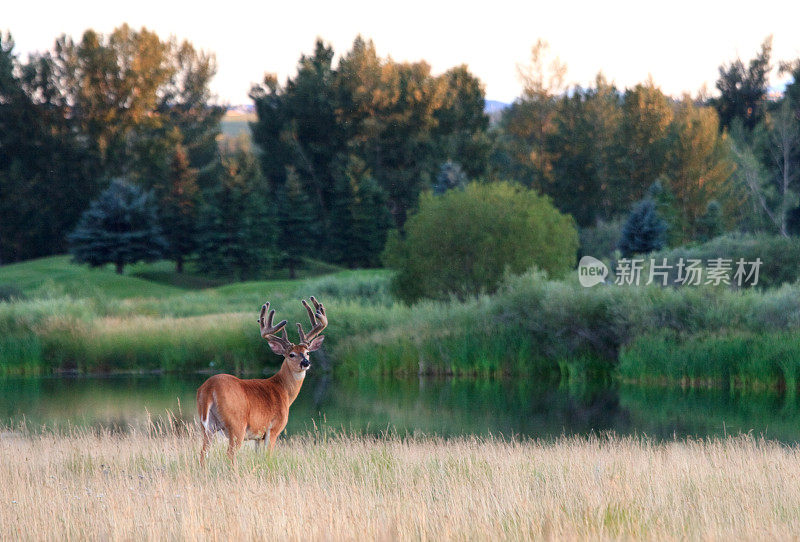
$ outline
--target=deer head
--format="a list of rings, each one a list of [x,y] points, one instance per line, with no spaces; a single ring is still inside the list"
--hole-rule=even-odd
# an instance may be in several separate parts
[[[264,315],[269,309],[269,302],[263,306],[259,320],[262,337],[266,339],[272,351],[276,354],[284,357],[284,361],[292,372],[299,375],[304,374],[311,364],[307,354],[319,349],[323,342],[324,336],[319,335],[328,323],[325,307],[312,296],[310,298],[314,306],[314,311],[306,301],[302,299],[302,304],[306,308],[312,327],[308,334],[304,333],[301,324],[297,323],[300,342],[296,344],[290,343],[285,327],[286,319],[273,326],[274,310],[270,311],[266,322],[264,320]],[[282,336],[275,335],[282,329]]]

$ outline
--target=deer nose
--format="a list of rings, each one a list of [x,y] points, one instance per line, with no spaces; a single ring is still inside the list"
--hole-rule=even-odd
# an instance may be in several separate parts
[[[301,361],[300,365],[302,369],[303,368],[306,368],[310,366],[310,361],[308,358],[304,357]]]

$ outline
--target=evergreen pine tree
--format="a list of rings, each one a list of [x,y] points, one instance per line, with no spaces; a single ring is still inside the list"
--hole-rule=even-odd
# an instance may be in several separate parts
[[[618,247],[625,258],[635,254],[645,254],[663,248],[668,224],[658,215],[655,202],[651,199],[647,198],[638,202],[634,207],[623,227],[622,234]]]
[[[684,243],[681,234],[684,223],[677,207],[676,199],[672,190],[670,179],[662,175],[650,186],[647,192],[647,199],[651,199],[655,204],[657,215],[665,221],[667,228],[665,243],[670,246],[676,246]]]
[[[730,128],[735,119],[740,119],[747,131],[752,131],[764,117],[765,111],[765,99],[769,90],[770,66],[772,47],[772,36],[768,36],[764,41],[758,54],[745,66],[744,62],[739,58],[730,63],[719,67],[719,77],[715,85],[720,93],[719,97],[710,100],[717,109],[720,121],[720,128]]]
[[[787,223],[787,228],[790,235],[796,236],[800,236],[800,206],[798,206],[788,212]]]
[[[335,173],[337,188],[332,209],[330,252],[335,258],[334,262],[353,267],[373,267],[380,264],[380,255],[385,245],[387,233],[392,225],[392,217],[387,207],[385,193],[368,171],[364,161],[353,155],[348,155],[347,164]]]
[[[195,250],[197,238],[197,226],[200,198],[200,194],[197,182],[197,171],[189,166],[188,156],[184,148],[179,145],[174,152],[171,164],[169,177],[166,185],[160,184],[156,186],[160,207],[160,212],[162,228],[169,245],[167,256],[175,261],[177,273],[182,273],[184,259]]]
[[[277,221],[279,231],[277,246],[281,266],[288,268],[290,278],[295,278],[297,267],[301,264],[304,257],[308,256],[313,247],[312,242],[317,224],[313,223],[312,212],[313,207],[310,199],[304,190],[298,174],[290,167],[287,172],[286,181],[278,196]]]
[[[707,241],[723,233],[724,227],[722,217],[722,209],[720,204],[715,199],[708,203],[705,213],[700,218],[698,222],[698,239],[703,242]]]
[[[247,150],[239,149],[222,156],[219,164],[218,183],[206,196],[199,220],[198,254],[198,267],[203,271],[213,275],[231,277],[241,280],[250,277],[260,269],[270,265],[274,240],[273,215],[267,195],[268,189],[254,155]]]
[[[94,267],[114,262],[117,273],[122,273],[124,265],[141,261],[152,261],[161,258],[168,245],[161,233],[156,206],[150,193],[121,180],[115,180],[90,206],[82,215],[75,230],[67,236],[71,253],[76,262],[88,264]]]
[[[381,254],[385,245],[389,229],[393,226],[391,214],[388,209],[386,202],[386,195],[379,185],[370,175],[361,179],[356,188],[352,216],[353,221],[352,232],[352,243],[349,260],[346,264],[351,267],[378,267],[381,262]]]
[[[458,163],[449,160],[441,165],[434,187],[434,193],[440,195],[451,189],[463,189],[467,182],[467,178],[461,167]]]
[[[97,176],[89,165],[86,140],[77,133],[74,120],[67,112],[69,108],[59,95],[57,68],[49,55],[32,54],[26,63],[21,63],[13,51],[14,43],[10,36],[0,33],[0,261],[6,263],[63,252],[66,248],[65,233],[74,229],[82,213],[100,192]]]

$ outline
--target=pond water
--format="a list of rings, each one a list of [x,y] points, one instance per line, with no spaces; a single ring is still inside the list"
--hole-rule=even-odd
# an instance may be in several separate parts
[[[546,383],[531,379],[453,379],[439,378],[334,380],[330,375],[318,372],[310,374],[291,411],[287,433],[296,433],[323,426],[359,433],[379,434],[388,430],[401,434],[420,434],[445,436],[476,435],[526,436],[547,438],[612,431],[618,434],[643,434],[658,438],[719,436],[746,433],[787,442],[800,442],[800,399],[795,395],[717,390],[690,390],[620,386],[603,387]],[[102,377],[66,377],[10,378],[0,380],[0,425],[14,426],[24,421],[29,428],[80,426],[100,427],[122,432],[147,425],[149,417],[164,416],[168,410],[186,421],[195,417],[195,391],[208,375],[122,375]]]

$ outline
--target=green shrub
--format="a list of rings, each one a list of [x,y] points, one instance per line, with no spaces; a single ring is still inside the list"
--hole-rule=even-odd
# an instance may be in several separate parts
[[[552,275],[561,275],[574,265],[578,245],[577,232],[572,218],[557,211],[547,198],[521,187],[506,183],[486,184],[471,183],[464,191],[452,190],[438,197],[428,193],[421,195],[419,211],[406,222],[405,239],[396,234],[390,237],[385,253],[386,264],[398,271],[392,285],[399,299],[410,302],[423,298],[444,299],[453,294],[460,299],[496,290],[505,272],[520,273],[535,266]]]
[[[758,288],[767,288],[787,283],[793,283],[800,279],[800,239],[793,237],[788,238],[776,235],[760,234],[756,235],[726,234],[699,245],[686,247],[680,247],[649,255],[659,263],[665,257],[668,264],[673,266],[670,277],[674,282],[677,271],[675,267],[679,260],[700,259],[704,267],[710,259],[721,258],[730,259],[732,270],[730,277],[732,282],[736,268],[736,262],[741,258],[750,263],[760,258],[762,262],[759,271]]]
[[[539,272],[507,277],[496,294],[462,302],[423,301],[407,308],[398,305],[371,308],[367,313],[357,302],[337,307],[337,314],[346,322],[351,319],[355,325],[331,325],[330,334],[335,340],[332,351],[338,370],[347,373],[370,374],[414,373],[457,374],[508,374],[559,373],[570,378],[608,376],[620,360],[620,353],[641,338],[663,333],[679,342],[698,337],[698,344],[706,345],[719,368],[738,364],[736,358],[727,358],[736,348],[713,350],[714,333],[789,336],[800,328],[800,287],[787,285],[780,289],[767,291],[704,287],[680,288],[610,286],[585,288],[568,281],[549,281]],[[673,358],[668,346],[629,360],[628,373],[633,370],[631,365],[642,363],[643,375]],[[718,369],[711,363],[704,365],[698,357],[695,374],[718,375]],[[758,360],[758,348],[751,350],[753,360]]]
[[[621,236],[623,222],[620,218],[606,222],[601,220],[594,226],[580,229],[580,256],[588,255],[600,259],[611,258],[614,254]]]
[[[613,286],[586,288],[567,282],[547,281],[535,273],[508,278],[484,312],[483,317],[499,326],[522,328],[533,346],[533,351],[552,360],[591,358],[611,366],[618,362],[620,351],[639,337],[663,332],[680,340],[720,331],[726,333],[792,333],[800,329],[800,287],[787,285],[780,289],[763,292],[755,290],[734,290],[714,287],[666,288],[654,286],[637,288]],[[474,322],[475,329],[487,326],[486,322]],[[660,358],[653,354],[656,364]]]

